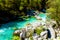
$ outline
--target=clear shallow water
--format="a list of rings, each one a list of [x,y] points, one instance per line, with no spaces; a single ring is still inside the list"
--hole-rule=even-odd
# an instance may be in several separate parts
[[[14,28],[14,27],[18,28],[22,28],[26,26],[27,23],[32,23],[37,21],[36,18],[29,18],[29,20],[25,21],[20,21],[10,22],[6,24],[2,24],[1,28],[0,29],[0,40],[11,40],[12,36],[13,36]],[[39,14],[39,15],[45,22],[46,18],[46,14]]]

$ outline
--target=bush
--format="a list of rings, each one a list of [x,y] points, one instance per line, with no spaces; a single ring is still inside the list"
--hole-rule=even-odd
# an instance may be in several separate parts
[[[42,27],[38,27],[36,28],[36,32],[39,36],[40,34],[43,30],[43,28]]]
[[[12,40],[20,40],[20,37],[18,36],[13,36]]]

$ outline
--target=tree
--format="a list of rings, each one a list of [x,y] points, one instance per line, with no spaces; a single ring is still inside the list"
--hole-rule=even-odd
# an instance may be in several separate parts
[[[0,15],[2,18],[3,21],[5,17],[6,18],[9,20],[11,19],[12,21],[14,19],[15,20],[14,18],[17,18],[22,16],[26,16],[28,14],[26,13],[28,9],[29,11],[30,9],[35,10],[40,10],[41,8],[41,3],[43,3],[43,1],[39,0],[0,0]],[[12,19],[12,14],[13,16],[13,17]],[[1,15],[2,13],[2,17]],[[3,16],[4,16],[4,17],[3,18]],[[22,19],[23,19],[23,18],[22,17]]]
[[[49,16],[57,22],[58,26],[60,26],[60,16],[59,18],[60,14],[60,0],[50,0],[47,2],[49,5],[48,4],[49,8],[48,10],[47,8],[47,12],[51,14]]]

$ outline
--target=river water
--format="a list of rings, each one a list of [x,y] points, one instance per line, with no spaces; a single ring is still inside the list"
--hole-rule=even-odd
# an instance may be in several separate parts
[[[22,21],[17,21],[11,22],[4,24],[3,23],[0,29],[0,40],[11,40],[12,36],[13,36],[14,28],[19,28],[17,29],[22,28],[24,28],[25,27],[27,23],[32,23],[37,21],[37,19],[32,17],[30,18],[28,19],[30,20]],[[40,17],[44,20],[46,20],[46,14],[39,14]]]

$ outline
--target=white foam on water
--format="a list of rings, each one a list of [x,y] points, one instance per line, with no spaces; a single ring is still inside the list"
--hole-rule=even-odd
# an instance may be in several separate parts
[[[4,30],[0,30],[0,34],[2,32],[4,32]]]

